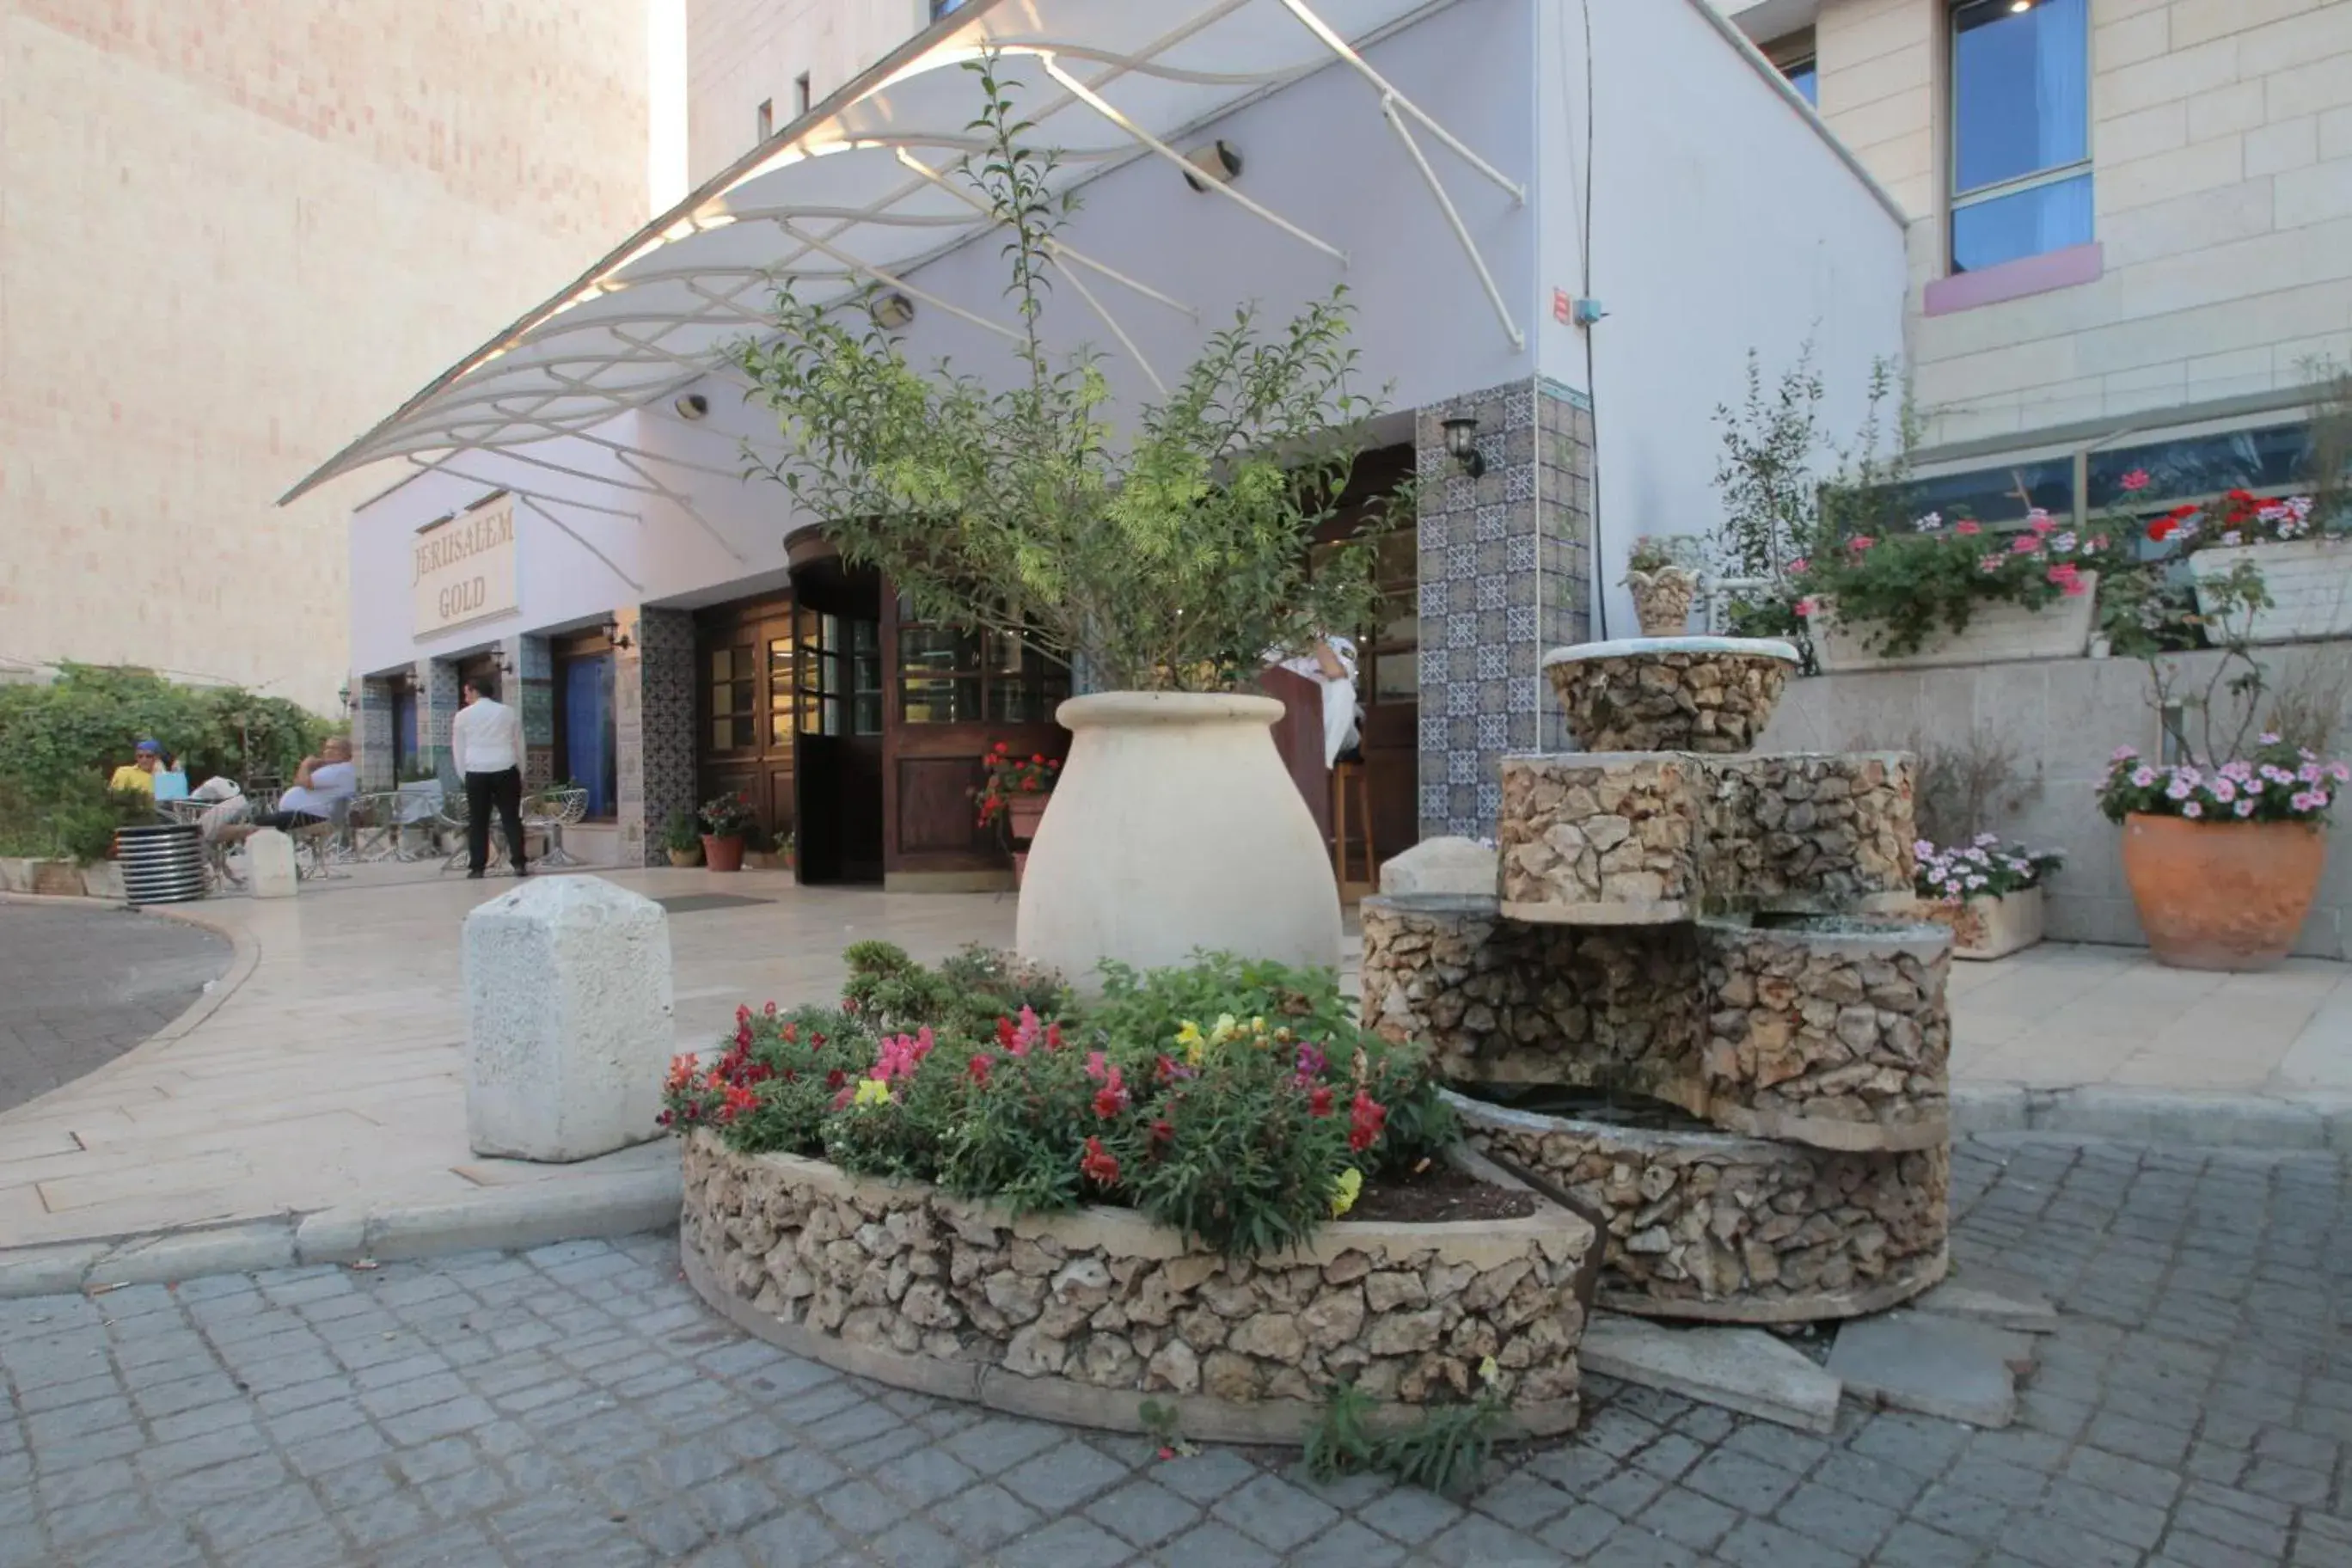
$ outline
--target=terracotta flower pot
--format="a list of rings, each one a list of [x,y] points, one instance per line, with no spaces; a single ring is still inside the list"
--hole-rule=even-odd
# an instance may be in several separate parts
[[[1034,839],[1044,816],[1049,797],[1045,795],[1011,796],[1006,803],[1009,833],[1014,839],[1024,841]]]
[[[719,872],[740,872],[742,868],[746,840],[740,836],[715,837],[705,834],[702,838],[705,862],[709,869]]]
[[[2299,822],[2207,823],[2169,816],[2133,814],[2124,822],[2123,865],[2143,927],[2157,958],[2172,967],[2246,972],[2271,967],[2287,955],[2314,900],[2325,865],[2326,845],[2319,826]]]

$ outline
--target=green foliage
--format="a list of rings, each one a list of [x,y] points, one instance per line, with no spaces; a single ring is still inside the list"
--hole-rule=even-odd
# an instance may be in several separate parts
[[[699,820],[695,813],[680,808],[672,813],[664,826],[664,847],[670,851],[686,853],[699,849],[701,841]]]
[[[774,301],[774,331],[736,350],[737,361],[780,423],[787,455],[753,470],[782,483],[854,563],[879,567],[924,619],[1016,634],[1110,689],[1227,689],[1256,673],[1266,649],[1305,647],[1331,628],[1370,625],[1377,608],[1374,548],[1392,519],[1412,514],[1409,495],[1308,569],[1307,545],[1346,487],[1373,405],[1349,389],[1356,363],[1344,294],[1338,290],[1273,331],[1244,307],[1130,430],[1115,427],[1108,380],[1090,353],[1050,353],[1042,328],[1068,201],[1052,189],[1055,156],[1024,143],[1030,127],[992,55],[970,63],[983,97],[971,131],[981,146],[948,172],[1003,227],[1019,372],[999,389],[946,363],[918,369],[856,296],[813,306],[785,289]]]
[[[1317,1420],[1306,1436],[1303,1457],[1310,1478],[1326,1484],[1356,1473],[1386,1473],[1400,1482],[1454,1499],[1474,1491],[1489,1461],[1507,1405],[1482,1368],[1482,1386],[1469,1402],[1427,1406],[1413,1424],[1380,1437],[1370,1431],[1377,1403],[1349,1383],[1328,1388]]]
[[[1885,534],[1856,532],[1824,541],[1821,554],[1791,563],[1790,583],[1800,593],[1799,614],[1813,614],[1818,601],[1828,600],[1839,623],[1858,626],[1873,649],[1896,656],[1916,652],[1939,635],[1963,632],[1980,605],[2011,603],[2037,612],[2061,599],[2088,594],[2092,584],[2082,574],[2120,555],[2105,531],[2067,530],[2037,509],[2023,531],[1990,536],[1970,520],[1947,526],[1934,515]]]
[[[714,838],[742,837],[757,826],[748,798],[740,793],[730,792],[714,797],[701,805],[699,813],[703,831]]]
[[[1088,1200],[1127,1205],[1209,1246],[1243,1257],[1297,1243],[1351,1204],[1365,1177],[1415,1163],[1454,1139],[1454,1124],[1428,1075],[1426,1051],[1363,1034],[1331,974],[1213,956],[1182,970],[1111,973],[1104,1002],[1081,1016],[1057,976],[976,948],[928,969],[888,942],[861,942],[846,950],[843,1007],[785,1016],[740,1011],[733,1041],[710,1069],[680,1058],[667,1086],[663,1124],[680,1131],[705,1125],[739,1149],[819,1153],[851,1171],[935,1182],[950,1192],[998,1200],[1019,1211],[1064,1209]]]

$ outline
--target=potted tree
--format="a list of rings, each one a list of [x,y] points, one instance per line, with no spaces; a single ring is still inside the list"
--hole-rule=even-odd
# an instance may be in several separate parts
[[[679,868],[696,867],[702,863],[704,850],[699,825],[695,814],[681,808],[672,813],[666,826],[664,837],[666,849],[671,865]]]
[[[705,864],[710,871],[737,872],[742,870],[747,837],[757,826],[747,798],[740,793],[729,792],[704,803],[700,809],[702,828],[701,842]]]
[[[997,384],[945,364],[919,368],[854,296],[816,306],[780,293],[772,333],[738,350],[738,363],[782,426],[783,455],[770,470],[853,563],[875,565],[922,618],[1015,635],[1073,669],[1091,689],[1057,710],[1075,738],[1049,812],[1032,842],[1016,929],[1023,956],[1086,978],[1106,959],[1159,967],[1204,948],[1314,965],[1338,962],[1340,910],[1328,853],[1270,740],[1280,704],[1242,689],[1274,658],[1375,617],[1374,548],[1393,517],[1412,515],[1409,496],[1308,564],[1308,546],[1347,484],[1372,405],[1355,394],[1347,300],[1338,290],[1272,330],[1248,307],[1209,337],[1190,367],[1122,429],[1104,369],[1088,352],[1049,349],[1042,320],[1066,201],[1055,188],[1055,156],[1024,144],[1012,84],[987,55],[969,64],[982,92],[972,150],[950,174],[1003,227],[1013,374]]]
[[[1641,536],[1633,542],[1624,584],[1632,597],[1643,637],[1680,637],[1687,631],[1690,610],[1699,581],[1696,574],[1676,561],[1667,542],[1652,536]]]
[[[2124,578],[2103,611],[2103,624],[2116,651],[2143,655],[2151,673],[2151,701],[2162,714],[2179,714],[2171,760],[2147,760],[2128,745],[2116,750],[2099,795],[2102,811],[2123,828],[2123,865],[2141,924],[2158,961],[2179,968],[2242,971],[2270,968],[2287,955],[2311,908],[2326,863],[2325,825],[2337,792],[2352,780],[2352,768],[2273,730],[2252,735],[2268,688],[2265,668],[2249,654],[2250,626],[2270,602],[2258,569],[2241,559],[2227,576],[2198,584],[2199,619],[2220,649],[2201,686],[2191,684],[2179,661],[2159,656],[2174,641],[2151,607],[2161,603],[2154,568]]]

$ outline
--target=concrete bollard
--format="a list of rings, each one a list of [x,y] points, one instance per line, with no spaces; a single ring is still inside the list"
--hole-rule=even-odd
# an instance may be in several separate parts
[[[257,900],[295,897],[299,884],[296,848],[289,835],[273,828],[261,828],[245,840],[249,893]]]
[[[475,1153],[555,1163],[589,1159],[656,1136],[662,1072],[674,1046],[671,952],[665,912],[658,905],[596,877],[539,878],[472,910],[463,925],[462,952],[468,1019],[467,1099],[469,1143]]]

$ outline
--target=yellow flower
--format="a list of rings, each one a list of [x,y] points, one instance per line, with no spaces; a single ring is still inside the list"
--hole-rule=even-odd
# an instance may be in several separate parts
[[[1482,1383],[1491,1385],[1496,1383],[1499,1376],[1499,1367],[1494,1356],[1488,1355],[1483,1358],[1478,1367],[1478,1375]]]
[[[853,1104],[859,1107],[889,1104],[892,1098],[887,1081],[877,1079],[866,1079],[860,1080],[853,1099]]]
[[[1174,1043],[1182,1047],[1196,1046],[1202,1042],[1202,1037],[1198,1025],[1193,1020],[1184,1020],[1174,1037]]]
[[[1202,1067],[1204,1061],[1206,1047],[1204,1043],[1197,1038],[1185,1047],[1184,1055],[1187,1066],[1196,1069]]]
[[[1360,1172],[1352,1167],[1342,1171],[1336,1180],[1330,1202],[1331,1214],[1336,1218],[1343,1215],[1352,1208],[1361,1190],[1362,1179]]]
[[[1212,1033],[1211,1039],[1212,1044],[1221,1044],[1234,1037],[1238,1031],[1237,1020],[1232,1014],[1220,1015]]]

